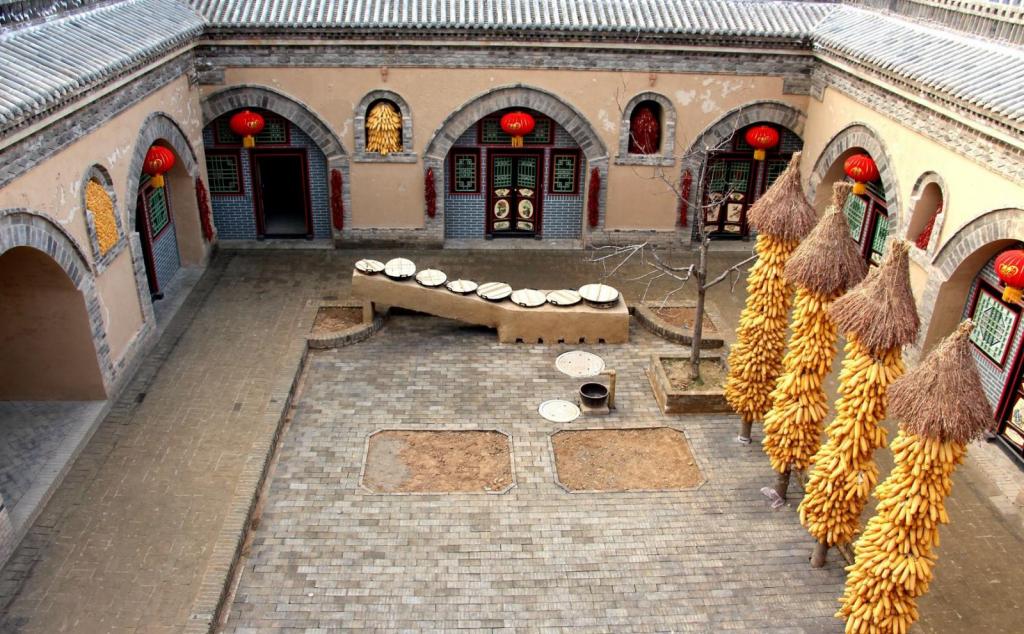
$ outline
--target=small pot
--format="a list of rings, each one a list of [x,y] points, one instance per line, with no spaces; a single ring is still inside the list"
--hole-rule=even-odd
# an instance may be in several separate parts
[[[589,407],[598,408],[604,407],[607,401],[609,392],[607,387],[601,383],[593,382],[589,382],[581,385],[579,389],[580,396],[582,403]]]

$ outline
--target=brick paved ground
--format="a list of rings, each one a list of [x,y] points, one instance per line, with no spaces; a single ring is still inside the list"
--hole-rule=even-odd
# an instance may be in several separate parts
[[[836,562],[820,572],[803,567],[810,544],[791,508],[769,513],[755,491],[772,478],[758,449],[734,446],[735,419],[682,420],[712,481],[694,493],[587,496],[562,494],[550,482],[550,458],[534,405],[545,397],[566,395],[574,384],[549,367],[559,347],[499,346],[492,333],[425,318],[401,317],[369,341],[352,348],[314,354],[307,394],[288,433],[251,560],[245,569],[228,629],[237,630],[294,615],[287,625],[325,627],[378,615],[368,626],[383,627],[403,616],[453,618],[495,626],[519,615],[544,620],[565,618],[621,631],[661,623],[687,623],[698,632],[729,625],[772,631],[838,631],[830,616],[842,574]],[[294,372],[299,359],[288,344],[308,329],[316,302],[346,297],[351,263],[365,252],[259,252],[220,254],[51,500],[9,565],[0,572],[0,632],[179,632],[186,622],[241,471],[244,453],[270,436],[256,421],[275,406],[274,377]],[[933,590],[921,603],[925,618],[919,632],[1016,632],[1019,624],[1021,525],[991,503],[1006,496],[970,462],[958,473]],[[438,423],[460,427],[503,426],[514,435],[518,486],[508,496],[374,496],[351,490],[367,429],[400,421]],[[410,254],[416,262],[483,279],[505,279],[515,285],[574,286],[593,278],[595,269],[576,253],[445,253]],[[659,420],[637,375],[640,359],[626,347],[602,347],[616,366],[628,370],[621,418],[635,424]],[[457,394],[513,388],[521,398],[482,408],[447,399],[435,387],[443,377]],[[728,321],[735,319],[744,294],[719,287],[712,297]],[[394,370],[351,375],[376,352],[392,356]],[[516,369],[537,369],[537,376],[503,370],[493,357],[508,350]],[[371,383],[394,391],[393,399],[365,393]],[[640,332],[641,347],[673,347]],[[432,332],[454,344],[441,350]],[[284,543],[274,535],[290,531],[297,537]],[[718,267],[738,252],[712,262]]]

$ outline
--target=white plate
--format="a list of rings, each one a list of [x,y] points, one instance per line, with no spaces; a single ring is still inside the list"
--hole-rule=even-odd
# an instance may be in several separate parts
[[[524,307],[531,308],[538,307],[544,305],[546,301],[546,296],[539,291],[531,289],[522,289],[514,291],[511,295],[511,301],[516,304]]]
[[[581,296],[577,291],[571,290],[556,290],[547,294],[546,299],[551,304],[559,306],[571,306],[581,302]]]
[[[586,378],[599,375],[605,368],[605,364],[602,358],[598,356],[588,352],[576,350],[564,353],[556,359],[556,368],[563,373],[574,378]]]
[[[507,283],[490,282],[479,285],[476,292],[479,296],[490,301],[499,301],[509,297],[513,293],[511,288]]]
[[[458,280],[454,280],[447,283],[446,288],[450,291],[459,294],[468,294],[477,290],[478,286],[475,282],[469,280],[459,279]]]
[[[359,272],[370,275],[379,273],[385,270],[385,265],[377,260],[367,259],[362,259],[355,262],[355,267]]]
[[[558,423],[566,423],[571,422],[580,416],[581,412],[578,406],[571,402],[563,400],[550,400],[544,402],[539,406],[538,411],[542,417],[551,422]]]
[[[415,264],[410,260],[403,258],[395,258],[387,262],[385,266],[385,274],[389,277],[396,279],[406,279],[411,277],[415,274],[416,270]]]
[[[619,296],[618,290],[610,286],[602,284],[589,284],[579,288],[579,293],[581,297],[589,302],[600,303],[612,303],[618,300]]]
[[[447,278],[446,274],[441,271],[434,269],[426,269],[416,273],[415,280],[421,285],[427,287],[437,287],[442,285],[446,282]]]

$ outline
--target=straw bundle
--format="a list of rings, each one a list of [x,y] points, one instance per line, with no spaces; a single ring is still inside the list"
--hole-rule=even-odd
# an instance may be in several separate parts
[[[771,186],[749,209],[747,213],[748,222],[760,234],[766,234],[788,241],[799,241],[808,235],[817,221],[817,214],[804,195],[799,168],[801,153],[795,152],[786,169]]]
[[[831,205],[823,217],[796,250],[786,265],[785,274],[786,280],[792,284],[826,296],[844,293],[864,278],[868,266],[860,254],[857,243],[851,238],[848,221],[842,210],[842,206],[852,187],[847,181],[834,184]]]

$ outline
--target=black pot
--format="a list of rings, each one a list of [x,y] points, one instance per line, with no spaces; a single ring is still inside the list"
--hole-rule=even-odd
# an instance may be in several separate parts
[[[599,408],[605,406],[607,402],[609,392],[607,387],[601,383],[589,382],[581,385],[579,389],[580,396],[582,403],[589,407]]]

